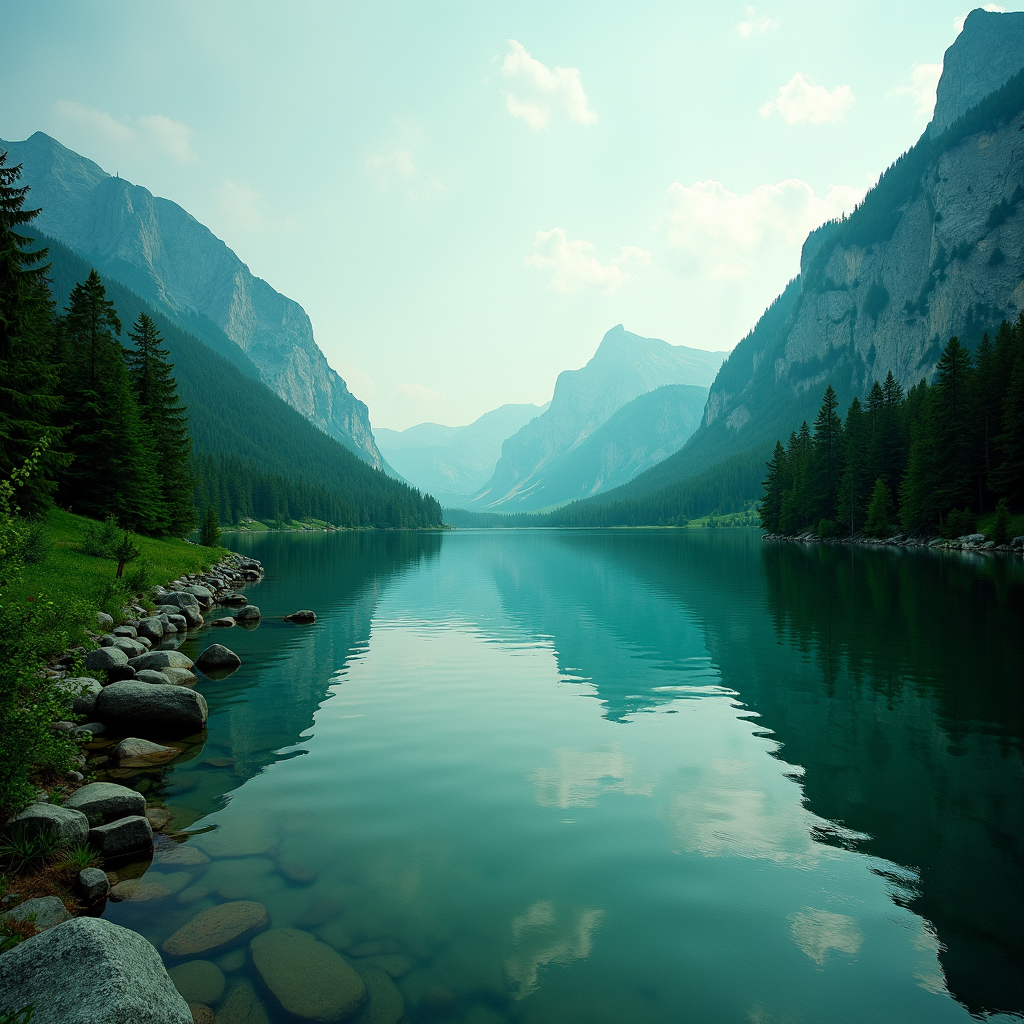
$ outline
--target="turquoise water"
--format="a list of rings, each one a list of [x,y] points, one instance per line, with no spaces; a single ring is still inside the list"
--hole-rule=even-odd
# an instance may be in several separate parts
[[[408,1020],[542,1024],[863,1022],[940,1024],[986,1015],[1015,1020],[1024,1009],[1022,694],[1024,577],[1021,564],[918,552],[766,545],[751,531],[649,531],[237,536],[226,540],[265,563],[266,579],[246,592],[265,617],[257,630],[206,631],[181,648],[193,657],[215,638],[240,654],[244,666],[227,680],[199,684],[211,707],[207,736],[177,764],[131,777],[212,862],[183,870],[154,864],[145,875],[172,895],[108,905],[106,915],[160,943],[195,913],[228,899],[265,903],[273,925],[307,929],[363,969],[368,954],[391,953]],[[288,1020],[244,957],[226,960],[228,984],[251,980],[272,1022]],[[318,623],[298,628],[278,618],[301,607],[316,610]]]

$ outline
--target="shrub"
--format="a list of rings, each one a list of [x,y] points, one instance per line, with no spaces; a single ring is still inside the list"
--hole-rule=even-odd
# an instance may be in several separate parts
[[[987,539],[999,545],[1008,543],[1010,539],[1010,514],[1007,500],[1003,497],[997,504],[994,523]]]
[[[95,557],[108,558],[114,558],[122,533],[113,515],[108,515],[103,521],[89,527],[86,533],[82,548],[85,553]]]
[[[61,849],[61,843],[53,829],[46,829],[33,836],[28,835],[24,829],[15,828],[10,830],[6,839],[0,846],[0,859],[16,875],[49,860]]]
[[[841,535],[841,528],[832,520],[823,518],[819,522],[816,529],[817,536],[823,539],[835,538]]]
[[[887,537],[891,532],[890,517],[892,505],[888,487],[880,476],[876,481],[873,492],[867,511],[865,527],[865,532],[870,536],[881,538]]]
[[[976,529],[976,516],[970,509],[958,510],[954,509],[948,513],[940,527],[941,535],[948,539],[954,539],[964,535],[974,533]]]

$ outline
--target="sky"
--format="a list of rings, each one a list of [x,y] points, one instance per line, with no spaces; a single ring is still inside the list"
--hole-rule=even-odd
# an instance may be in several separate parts
[[[930,118],[941,60],[972,5],[956,0],[918,2],[582,3],[101,2],[0,0],[4,87],[0,103],[0,138],[23,139],[40,129],[104,167],[178,203],[223,239],[256,274],[305,307],[319,345],[379,426],[401,429],[424,420],[460,425],[506,402],[548,402],[558,372],[582,366],[615,324],[642,335],[706,350],[730,350],[798,270],[800,246],[809,229],[852,209],[885,167],[916,141]]]

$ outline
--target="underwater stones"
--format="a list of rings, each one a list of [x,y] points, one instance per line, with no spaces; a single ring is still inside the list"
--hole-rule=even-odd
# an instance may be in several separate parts
[[[256,625],[261,619],[261,613],[258,607],[251,605],[247,605],[240,608],[234,615],[235,620],[240,624],[247,625]]]
[[[269,1024],[269,1017],[263,1004],[250,983],[243,979],[238,979],[230,988],[216,1015],[216,1024]]]
[[[366,995],[366,986],[355,970],[333,949],[310,934],[293,928],[279,928],[264,932],[253,939],[250,947],[254,964],[264,982],[286,1011],[301,1019],[322,1022],[345,1021],[356,1012]]]
[[[177,990],[187,1002],[207,1004],[219,1002],[224,993],[226,984],[223,972],[217,965],[207,960],[193,960],[171,968],[168,973]]]
[[[237,972],[245,966],[247,958],[247,952],[243,949],[235,949],[218,957],[216,963],[224,972],[229,973]]]
[[[166,809],[155,807],[146,810],[145,815],[154,830],[158,830],[164,827],[170,822],[172,815]]]
[[[354,1019],[355,1024],[398,1024],[405,1012],[405,1000],[401,992],[386,972],[379,968],[373,966],[360,970],[369,998],[368,1003]]]
[[[253,901],[234,901],[205,910],[195,916],[166,940],[162,947],[165,953],[176,958],[193,957],[203,953],[228,947],[243,941],[266,927],[268,923],[267,907]]]
[[[188,1003],[188,1008],[192,1016],[192,1020],[193,1024],[216,1024],[216,1017],[213,1009],[205,1004],[195,1003]]]
[[[91,824],[100,824],[110,822],[120,818],[145,814],[146,808],[145,798],[136,791],[114,783],[96,782],[84,786],[69,796],[65,802],[64,807],[83,812],[89,819]]]
[[[360,967],[364,964],[368,967],[372,967],[382,969],[393,978],[400,979],[409,974],[416,966],[415,961],[407,955],[400,953],[391,953],[367,956],[360,963]]]
[[[220,827],[216,831],[197,836],[196,841],[201,848],[213,857],[229,858],[239,858],[262,855],[272,851],[281,841],[277,824],[261,817],[248,820],[232,821],[228,827]]]
[[[198,667],[204,670],[222,670],[238,668],[241,664],[241,660],[238,655],[223,645],[215,643],[206,648],[199,657],[196,663]]]
[[[156,853],[154,858],[157,863],[177,867],[195,867],[210,864],[210,858],[195,846],[183,844],[175,844],[170,846],[161,847]]]
[[[170,890],[158,883],[138,878],[132,878],[119,881],[111,886],[109,896],[115,902],[131,901],[136,903],[162,900],[168,898],[171,894]]]
[[[309,624],[316,621],[316,616],[314,612],[310,610],[300,610],[285,616],[285,620],[298,624]]]
[[[16,1015],[24,1006],[35,1006],[36,1012],[32,1019],[37,1024],[191,1024],[192,1019],[186,1003],[173,986],[156,950],[139,934],[101,918],[77,917],[23,942],[0,957],[0,1010]]]
[[[165,762],[177,756],[181,751],[176,748],[164,746],[139,737],[128,737],[121,741],[114,749],[114,756],[122,767],[146,767]]]
[[[223,617],[212,620],[209,624],[211,627],[218,628],[229,628],[236,625],[235,620],[231,617]]]
[[[277,862],[278,871],[285,879],[295,884],[310,884],[316,881],[319,876],[316,870],[301,862],[292,860],[282,859]]]

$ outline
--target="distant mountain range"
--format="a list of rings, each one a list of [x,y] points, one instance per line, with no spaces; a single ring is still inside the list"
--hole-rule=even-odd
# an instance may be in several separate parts
[[[507,404],[485,414],[467,426],[455,427],[432,423],[424,423],[399,431],[376,427],[374,432],[381,453],[394,470],[419,487],[428,491],[444,504],[461,505],[486,483],[501,455],[502,443],[533,418],[545,411],[548,407],[528,404]]]
[[[803,247],[800,272],[725,361],[714,380],[700,427],[679,451],[618,489],[605,489],[586,502],[564,509],[550,519],[552,525],[589,525],[667,521],[680,513],[692,516],[757,497],[770,448],[805,419],[812,422],[826,385],[832,383],[843,407],[891,371],[905,388],[931,377],[943,346],[953,334],[972,347],[1004,319],[1015,319],[1024,307],[1024,18],[1024,13],[994,13],[975,9],[966,19],[963,32],[946,52],[933,120],[917,144],[894,163],[853,214],[812,231]]]
[[[43,211],[33,225],[82,256],[105,277],[124,284],[173,321],[267,385],[308,420],[378,469],[383,465],[372,434],[366,406],[350,393],[344,381],[330,366],[314,340],[311,322],[302,307],[250,273],[245,264],[216,236],[181,207],[106,171],[40,131],[21,143],[0,140],[0,148],[9,152],[9,164],[23,164],[21,183],[30,187],[29,203]]]
[[[694,409],[703,406],[707,389],[726,354],[674,346],[660,340],[640,337],[618,325],[607,332],[592,359],[582,369],[563,371],[557,379],[550,407],[505,441],[492,477],[464,507],[488,511],[519,512],[543,508],[623,482],[677,449],[697,426]],[[668,385],[687,385],[690,390],[667,393],[642,408],[625,412],[630,403]]]

